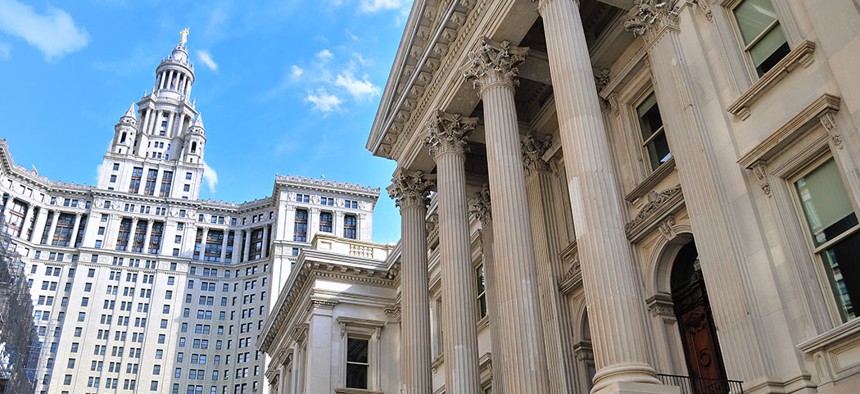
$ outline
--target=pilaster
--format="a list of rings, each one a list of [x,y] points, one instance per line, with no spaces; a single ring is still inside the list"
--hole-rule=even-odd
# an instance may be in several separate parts
[[[562,297],[558,290],[558,279],[562,273],[561,248],[557,234],[558,219],[553,212],[553,177],[548,164],[541,158],[551,145],[550,137],[541,140],[529,135],[522,141],[522,154],[525,171],[531,232],[534,240],[534,252],[536,263],[538,286],[541,303],[541,312],[549,371],[551,390],[556,393],[574,393],[576,389],[574,379],[576,375],[575,361],[572,353],[568,350],[574,348],[571,324],[572,320],[568,309],[563,307]]]
[[[481,222],[480,238],[485,276],[485,291],[487,303],[489,325],[491,336],[491,351],[492,357],[495,361],[493,367],[493,392],[497,394],[505,394],[503,374],[504,363],[499,361],[505,359],[500,330],[503,324],[501,318],[499,301],[497,291],[497,273],[494,255],[494,241],[489,184],[485,184],[481,191],[470,200],[470,213]]]
[[[501,320],[505,322],[499,329],[504,357],[493,364],[503,364],[503,386],[508,393],[529,393],[542,394],[550,392],[538,294],[533,242],[530,232],[521,230],[528,228],[530,222],[527,202],[514,94],[515,79],[518,71],[515,66],[524,60],[528,49],[511,47],[509,42],[495,43],[484,37],[476,49],[469,53],[469,65],[464,74],[478,88],[484,104],[486,141],[493,215],[494,257],[498,273],[505,273],[496,276]]]

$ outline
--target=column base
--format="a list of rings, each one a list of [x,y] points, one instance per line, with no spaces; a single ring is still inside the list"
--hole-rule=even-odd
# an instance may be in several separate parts
[[[591,394],[680,394],[680,388],[676,386],[671,386],[659,384],[645,383],[619,382],[611,383],[598,390],[592,392]]]

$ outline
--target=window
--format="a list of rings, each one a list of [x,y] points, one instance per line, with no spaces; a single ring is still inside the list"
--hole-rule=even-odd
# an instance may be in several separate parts
[[[482,264],[475,269],[477,302],[478,319],[484,318],[487,314],[486,286],[484,265]]]
[[[822,263],[826,279],[833,294],[842,320],[846,321],[857,317],[857,310],[852,303],[860,301],[860,237],[858,221],[835,162],[832,158],[794,181],[794,186],[807,226],[814,251]]]
[[[346,379],[346,387],[351,388],[368,389],[368,378],[369,360],[368,356],[369,342],[367,339],[348,337],[347,342]]]
[[[748,55],[756,72],[759,77],[763,75],[791,51],[774,9],[771,0],[744,0],[734,7],[733,12],[742,41],[744,50]]]
[[[332,212],[320,212],[320,224],[319,231],[331,233],[332,231]]]
[[[142,177],[143,169],[142,167],[134,167],[132,174],[131,181],[128,192],[131,193],[138,193],[141,182]],[[107,206],[104,208],[108,208]]]
[[[147,175],[144,192],[145,195],[153,196],[156,186],[156,182],[157,178],[158,170],[154,169],[149,169]]]
[[[357,238],[357,221],[356,216],[352,215],[344,215],[344,238],[355,239]]]
[[[162,175],[162,180],[160,192],[160,197],[169,197],[172,182],[173,172],[171,171],[164,171]]]
[[[654,170],[667,161],[672,157],[667,141],[663,124],[655,94],[652,92],[636,108],[637,116],[639,121],[642,141],[642,145],[649,163],[649,172]]]

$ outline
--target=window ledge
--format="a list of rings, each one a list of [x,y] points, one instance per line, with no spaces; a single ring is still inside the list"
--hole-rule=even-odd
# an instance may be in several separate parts
[[[334,390],[336,394],[383,394],[383,392],[381,391],[363,389],[355,388],[338,388]]]
[[[479,331],[483,329],[489,325],[489,320],[488,315],[490,314],[488,314],[484,316],[477,322],[477,330]]]
[[[855,318],[830,330],[797,345],[797,348],[804,353],[809,354],[834,346],[838,346],[845,342],[849,342],[856,339],[860,331],[860,318]]]
[[[728,106],[727,111],[743,120],[747,119],[750,115],[750,108],[760,97],[788,74],[801,65],[805,68],[812,64],[814,59],[813,55],[816,45],[812,42],[808,40],[804,40],[775,65],[775,66],[755,82],[738,98],[733,103]]]
[[[645,195],[650,191],[671,172],[675,169],[675,160],[674,155],[668,160],[659,166],[632,190],[625,196],[625,200],[630,203],[632,203],[636,200]]]

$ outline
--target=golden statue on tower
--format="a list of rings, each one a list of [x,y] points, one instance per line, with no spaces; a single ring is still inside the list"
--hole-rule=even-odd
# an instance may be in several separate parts
[[[187,37],[190,31],[191,30],[187,27],[180,31],[181,38],[180,41],[180,45],[184,47],[187,41]]]

